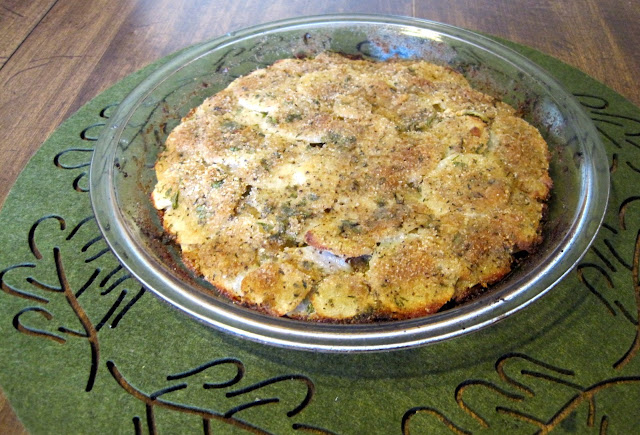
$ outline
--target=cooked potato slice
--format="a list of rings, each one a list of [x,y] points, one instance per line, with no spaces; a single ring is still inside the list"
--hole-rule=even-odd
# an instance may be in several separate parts
[[[287,316],[315,321],[357,322],[408,318],[430,314],[466,297],[504,277],[511,270],[514,253],[533,250],[541,239],[541,221],[551,186],[547,145],[536,129],[515,115],[515,109],[472,88],[460,73],[419,60],[392,60],[384,63],[350,58],[333,53],[323,53],[308,59],[285,59],[241,77],[191,111],[170,134],[155,166],[157,181],[151,200],[162,215],[163,225],[181,247],[185,263],[233,300],[275,316]]]

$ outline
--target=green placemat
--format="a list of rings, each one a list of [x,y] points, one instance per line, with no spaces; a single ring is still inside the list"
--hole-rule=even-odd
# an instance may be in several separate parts
[[[238,339],[206,327],[159,301],[132,279],[110,253],[93,220],[87,189],[89,163],[95,139],[122,97],[155,66],[131,75],[81,108],[48,139],[21,174],[0,215],[0,384],[23,423],[31,433],[337,433],[343,434],[444,433],[534,433],[538,432],[633,433],[640,427],[639,283],[640,230],[640,110],[617,94],[577,70],[529,48],[509,44],[553,73],[585,106],[600,131],[608,151],[613,185],[607,217],[595,244],[582,261],[552,292],[525,310],[480,332],[418,349],[369,354],[323,354],[280,349]]]

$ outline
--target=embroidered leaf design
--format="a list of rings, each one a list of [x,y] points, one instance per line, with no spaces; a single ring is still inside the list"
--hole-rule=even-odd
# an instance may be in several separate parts
[[[402,423],[403,433],[410,435],[412,426],[417,426],[417,419],[431,418],[431,423],[438,421],[441,426],[456,434],[485,433],[530,433],[545,434],[561,428],[582,434],[597,428],[604,434],[611,424],[624,434],[626,424],[635,424],[628,421],[613,421],[609,415],[616,413],[616,401],[601,401],[596,398],[612,391],[621,394],[628,393],[630,388],[640,391],[640,376],[616,376],[585,386],[576,381],[577,375],[573,371],[552,365],[521,353],[510,353],[498,359],[494,365],[498,380],[477,378],[463,381],[455,388],[454,395],[457,405],[467,417],[458,421],[453,420],[440,410],[428,407],[415,407],[405,413]],[[451,411],[450,415],[460,415]]]
[[[211,361],[182,373],[169,375],[166,378],[170,385],[149,393],[136,388],[120,371],[114,361],[107,361],[107,368],[117,383],[129,394],[144,404],[145,410],[146,428],[150,434],[159,432],[160,428],[155,416],[157,409],[163,409],[196,417],[201,419],[204,433],[213,433],[211,425],[216,424],[258,434],[272,433],[261,426],[265,424],[274,425],[274,419],[290,419],[300,414],[311,402],[316,388],[311,379],[303,375],[293,374],[278,376],[243,386],[240,385],[244,379],[246,371],[243,362],[234,358],[225,358]],[[266,407],[279,407],[283,412],[270,412],[271,418],[262,418],[262,425],[248,421],[246,411]],[[334,433],[327,430],[295,421],[291,423],[285,420],[295,430],[320,434],[329,434]],[[223,409],[214,409],[202,401],[202,388],[218,396],[215,403],[225,402]],[[141,416],[134,416],[132,420],[136,433],[141,433],[143,425]],[[212,371],[218,372],[215,383],[205,379],[211,379]],[[180,398],[172,400],[168,397],[177,392],[181,392]]]
[[[611,364],[617,369],[623,369],[640,352],[640,281],[639,276],[640,250],[640,195],[632,193],[620,196],[626,187],[638,185],[631,180],[640,180],[640,166],[636,163],[640,145],[640,119],[621,113],[613,112],[608,101],[602,97],[584,94],[576,94],[577,98],[588,112],[607,147],[611,150],[611,174],[612,190],[615,194],[610,200],[608,218],[603,225],[600,233],[589,254],[577,268],[578,278],[587,289],[602,305],[605,312],[626,322],[630,331],[628,349]]]
[[[144,289],[132,280],[126,283],[134,286],[133,292],[123,287],[130,276],[122,272],[121,266],[102,268],[109,263],[114,264],[113,258],[108,257],[99,260],[109,252],[94,224],[90,229],[93,217],[84,218],[73,227],[69,228],[65,219],[57,215],[47,215],[37,220],[28,230],[28,241],[31,254],[29,261],[9,266],[0,272],[0,287],[6,294],[25,300],[28,305],[17,312],[12,319],[12,324],[17,332],[63,344],[74,338],[86,339],[89,344],[91,359],[88,378],[85,390],[89,391],[93,388],[99,364],[100,352],[98,333],[106,324],[114,329],[144,293]],[[69,273],[69,267],[73,261],[67,261],[65,252],[85,259],[79,263],[76,259],[72,279]],[[90,309],[84,306],[83,301],[91,297]],[[45,319],[47,328],[32,326],[36,324],[41,325]]]

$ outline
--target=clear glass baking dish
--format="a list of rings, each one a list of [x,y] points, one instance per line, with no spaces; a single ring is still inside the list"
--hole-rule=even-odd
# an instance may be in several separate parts
[[[300,349],[338,352],[388,350],[427,344],[469,333],[496,322],[528,305],[548,291],[570,271],[590,246],[600,226],[607,205],[609,186],[608,161],[596,130],[575,99],[547,73],[524,57],[484,36],[448,25],[416,19],[388,16],[336,15],[290,19],[241,30],[184,50],[150,74],[123,100],[99,139],[93,157],[90,174],[90,194],[97,222],[107,242],[122,264],[147,288],[169,303],[198,320],[232,334],[269,344]],[[378,59],[394,57],[424,59],[450,67],[464,74],[475,88],[495,96],[519,109],[527,120],[538,128],[549,144],[552,156],[550,168],[554,184],[543,232],[544,241],[537,251],[523,260],[511,274],[474,300],[433,315],[409,320],[359,324],[325,324],[271,317],[235,304],[218,294],[216,289],[195,275],[181,262],[179,251],[166,237],[149,197],[156,181],[153,165],[167,135],[191,109],[241,75],[288,57],[310,56],[328,50]]]

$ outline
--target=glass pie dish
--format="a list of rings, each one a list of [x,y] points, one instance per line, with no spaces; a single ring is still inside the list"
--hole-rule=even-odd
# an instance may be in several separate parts
[[[181,51],[150,74],[121,102],[98,141],[93,157],[90,174],[90,195],[97,222],[108,244],[121,263],[147,288],[166,301],[196,319],[232,334],[272,345],[301,349],[337,352],[388,350],[422,345],[469,333],[496,322],[528,305],[548,291],[570,271],[588,249],[598,230],[606,209],[609,187],[608,160],[596,130],[575,99],[547,73],[524,57],[484,36],[443,24],[415,19],[385,16],[337,15],[290,19],[245,29]],[[328,324],[273,317],[241,306],[224,297],[212,286],[189,270],[182,261],[179,250],[166,235],[150,197],[156,181],[153,166],[168,134],[190,110],[240,76],[284,58],[312,56],[326,50],[380,60],[396,57],[422,59],[460,71],[475,88],[515,107],[527,121],[537,127],[548,143],[551,154],[550,174],[554,184],[543,229],[543,241],[536,251],[520,261],[511,273],[478,297],[438,313],[414,319],[360,324]]]

